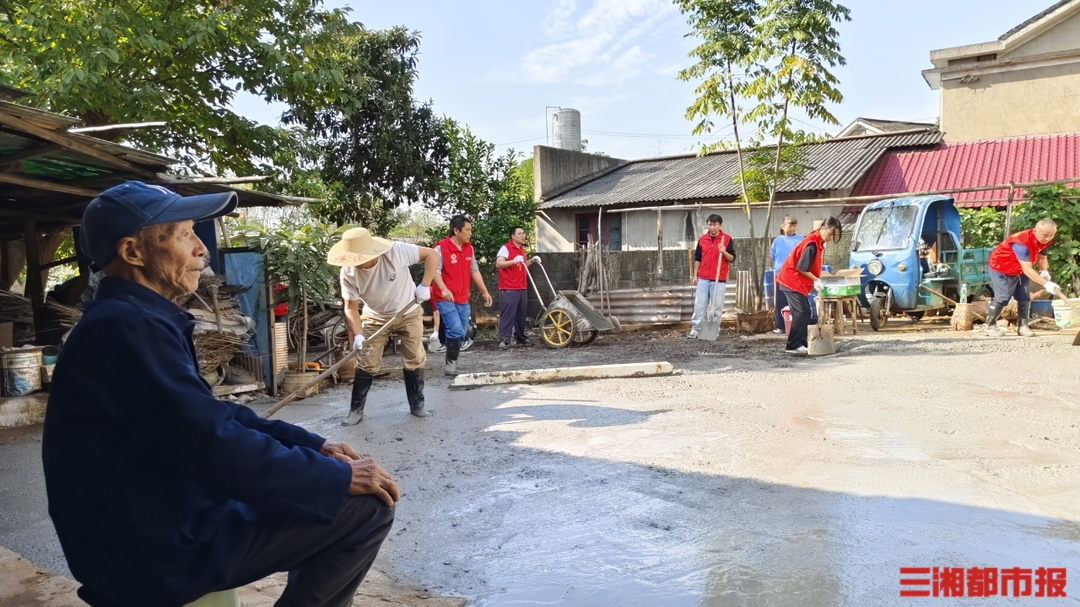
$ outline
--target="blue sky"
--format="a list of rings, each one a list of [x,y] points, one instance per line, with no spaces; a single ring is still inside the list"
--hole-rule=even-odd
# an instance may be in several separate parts
[[[582,112],[582,129],[590,150],[628,159],[690,152],[697,141],[683,112],[693,99],[693,85],[677,81],[675,72],[691,63],[686,54],[693,45],[685,20],[669,0],[460,0],[454,2],[427,0],[327,0],[327,7],[350,6],[353,18],[374,29],[405,25],[422,35],[417,96],[433,101],[436,111],[464,123],[485,140],[531,154],[532,146],[545,143],[545,106],[572,107]],[[925,84],[919,72],[930,67],[930,50],[989,41],[1053,4],[1052,0],[910,0],[903,2],[848,0],[853,20],[840,26],[842,51],[848,63],[837,70],[845,100],[832,111],[843,125],[860,116],[885,119],[935,121],[938,115],[938,95]],[[275,123],[280,110],[257,99],[241,98],[235,109],[260,122]],[[809,130],[836,132],[840,128],[811,123],[799,125]]]

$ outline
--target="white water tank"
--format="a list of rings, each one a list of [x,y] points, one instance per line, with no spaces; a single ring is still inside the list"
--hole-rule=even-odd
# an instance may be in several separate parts
[[[569,108],[559,108],[553,115],[554,147],[568,150],[581,151],[581,120],[579,111]]]

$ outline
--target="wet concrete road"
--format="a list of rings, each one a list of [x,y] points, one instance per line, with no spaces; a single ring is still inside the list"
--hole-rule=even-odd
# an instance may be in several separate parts
[[[980,340],[913,340],[886,346],[872,338],[846,341],[839,356],[820,360],[710,356],[677,364],[683,373],[672,378],[600,381],[450,392],[441,377],[429,380],[428,401],[435,416],[420,421],[408,415],[401,382],[379,381],[372,395],[368,415],[360,427],[337,426],[348,394],[341,390],[286,407],[281,417],[370,452],[398,479],[404,495],[383,557],[402,578],[485,605],[584,605],[746,606],[945,604],[1080,604],[1080,389],[1075,380],[1080,353],[1055,342],[1003,342],[990,347]],[[899,567],[1068,567],[1068,599],[899,599]],[[50,570],[62,563],[44,515],[40,474],[22,470],[38,449],[32,433],[0,446],[0,542]],[[467,361],[478,366],[500,354],[478,352]],[[1015,373],[1021,359],[1037,372]]]

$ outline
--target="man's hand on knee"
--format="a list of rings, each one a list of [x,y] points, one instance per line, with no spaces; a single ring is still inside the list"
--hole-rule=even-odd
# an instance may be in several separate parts
[[[348,462],[352,469],[352,479],[347,493],[351,495],[363,495],[370,494],[380,498],[388,506],[393,506],[400,498],[398,488],[394,479],[371,458],[367,457]]]
[[[358,453],[348,444],[344,442],[333,441],[328,439],[324,443],[320,451],[322,455],[335,458],[346,462],[347,463],[356,460],[361,459],[365,456]]]

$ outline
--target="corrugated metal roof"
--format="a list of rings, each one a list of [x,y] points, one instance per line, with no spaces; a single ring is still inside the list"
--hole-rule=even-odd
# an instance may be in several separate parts
[[[1080,133],[952,143],[933,150],[888,152],[852,193],[860,196],[885,195],[954,189],[1043,180],[1047,181],[1080,177]],[[1006,206],[1007,189],[954,194],[958,206]],[[1022,197],[1022,191],[1017,191],[1016,198]]]
[[[738,163],[735,151],[725,151],[703,156],[679,156],[633,161],[543,202],[540,208],[595,207],[627,204],[703,200],[737,196],[740,190],[735,181]],[[932,146],[941,142],[941,132],[921,130],[917,132],[836,139],[804,146],[805,154],[803,162],[809,168],[804,176],[796,180],[787,180],[780,185],[780,192],[800,192],[852,188],[888,149]]]

